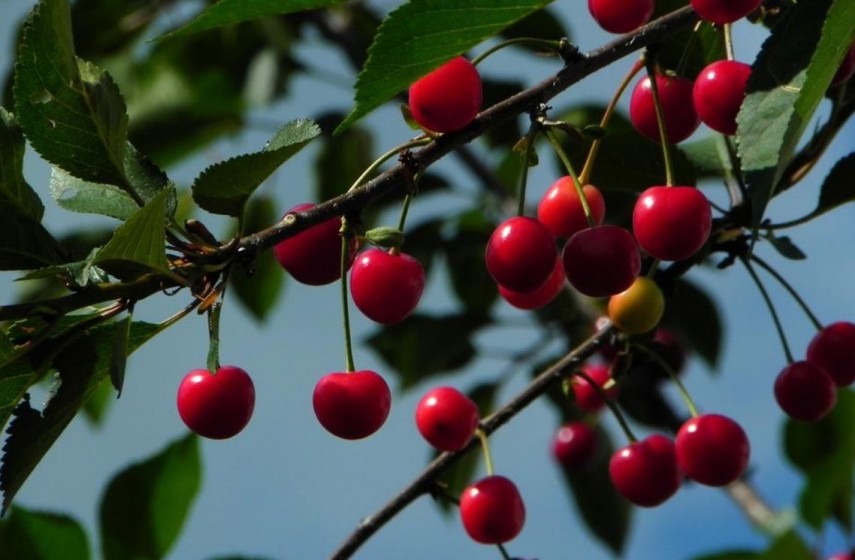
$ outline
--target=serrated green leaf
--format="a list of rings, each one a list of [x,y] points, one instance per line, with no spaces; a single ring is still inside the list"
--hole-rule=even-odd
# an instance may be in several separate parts
[[[264,251],[259,254],[254,262],[249,264],[247,268],[238,267],[233,271],[230,281],[240,302],[255,318],[262,321],[266,320],[275,309],[275,304],[284,286],[285,277],[281,272],[281,268],[276,261],[272,251]],[[249,201],[245,215],[245,233],[253,233],[275,222],[278,214],[274,207],[273,201],[268,197],[255,197]]]
[[[19,125],[12,114],[0,107],[0,202],[20,215],[33,221],[40,222],[44,212],[43,204],[37,194],[26,181],[23,175],[23,163],[25,148],[25,141]]]
[[[54,278],[60,279],[62,283],[79,287],[84,287],[94,283],[103,283],[109,280],[108,275],[101,269],[91,263],[97,253],[97,249],[93,249],[85,260],[40,268],[23,276],[18,280],[32,280]]]
[[[402,91],[419,78],[514,23],[549,4],[550,0],[411,0],[391,12],[381,25],[369,50],[369,56],[357,79],[355,90],[355,107],[336,130],[336,134],[342,132],[358,120]]]
[[[8,208],[4,205],[0,209],[0,270],[30,270],[52,265],[62,260],[62,251],[57,241],[40,223],[19,214],[12,208]]]
[[[91,557],[87,536],[82,526],[70,516],[46,512],[29,511],[15,506],[6,520],[0,523],[0,558],[36,560],[65,560],[71,558],[86,560]]]
[[[116,330],[109,369],[109,377],[112,385],[117,392],[117,396],[121,396],[125,376],[128,353],[128,345],[132,320],[132,314],[129,312],[128,316],[120,320],[116,321]]]
[[[313,139],[320,134],[320,130],[311,119],[299,119],[286,124],[275,134],[262,151],[243,155],[218,163],[208,168],[198,176],[192,187],[194,199],[201,208],[213,213],[239,217],[243,212],[247,200],[266,178],[287,160],[298,152]]]
[[[809,2],[801,2],[791,8],[783,19],[775,25],[752,68],[747,87],[747,93],[738,117],[737,138],[744,176],[749,191],[755,227],[762,222],[768,202],[780,189],[778,185],[802,135],[808,126],[855,34],[855,4],[849,0],[816,0]]]
[[[99,513],[102,554],[106,560],[125,560],[131,558],[164,558],[177,539],[201,485],[201,461],[198,438],[192,434],[172,443],[159,453],[122,471],[110,481],[101,500]]]
[[[98,214],[125,220],[141,207],[123,190],[113,185],[91,183],[77,178],[57,167],[53,167],[51,171],[50,184],[50,193],[55,202],[64,209],[72,211]]]

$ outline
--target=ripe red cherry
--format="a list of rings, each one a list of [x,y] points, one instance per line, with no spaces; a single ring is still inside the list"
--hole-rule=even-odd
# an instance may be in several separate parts
[[[589,227],[581,202],[571,177],[566,176],[559,179],[548,189],[539,203],[537,211],[537,218],[554,236],[569,238],[579,231]],[[591,211],[592,216],[596,225],[602,224],[605,213],[605,203],[601,193],[594,185],[584,185],[582,189]]]
[[[180,417],[189,429],[204,437],[214,439],[227,439],[239,433],[250,421],[254,409],[255,395],[253,382],[245,370],[233,366],[222,366],[215,375],[205,369],[192,370],[181,381],[177,395],[177,406]]]
[[[295,279],[304,284],[316,286],[328,284],[340,279],[341,261],[341,237],[339,233],[341,222],[340,218],[331,218],[277,244],[273,249],[275,257],[283,268]],[[304,211],[315,206],[310,203],[295,205],[285,214]],[[350,259],[347,267],[352,263],[356,248],[356,239],[352,241]]]
[[[736,118],[745,96],[746,85],[750,74],[751,69],[749,65],[741,62],[730,60],[720,60],[713,63],[704,68],[695,81],[693,89],[693,100],[695,109],[701,120],[713,130],[729,135],[735,134],[737,130]]]
[[[459,391],[451,387],[439,387],[431,390],[425,394],[417,405],[415,417],[417,427],[420,433],[432,446],[441,451],[456,451],[461,449],[469,442],[477,427],[480,419],[478,407],[471,399]]]
[[[610,459],[609,468],[610,477],[617,491],[629,501],[641,507],[654,507],[664,502],[677,492],[681,483],[681,476],[678,468],[674,441],[662,435],[655,434],[643,440],[632,443],[616,451]]]
[[[837,398],[835,381],[823,368],[809,361],[797,361],[784,368],[777,377],[774,386],[774,392],[777,403],[786,414],[797,420],[808,422],[819,420],[828,414],[834,407]]]
[[[587,423],[577,421],[566,424],[558,430],[552,443],[552,453],[557,462],[566,468],[575,469],[589,465],[597,452],[597,439],[594,431]]]
[[[588,412],[597,412],[603,408],[605,404],[599,393],[587,380],[577,375],[572,377],[572,386],[574,393],[574,401],[579,408]],[[599,365],[587,365],[580,369],[586,375],[598,386],[602,388],[611,380],[609,369],[607,366]],[[612,384],[608,389],[604,389],[607,395],[611,398],[615,397],[618,389],[617,385]]]
[[[853,560],[852,554],[850,553],[839,553],[831,556],[826,560]]]
[[[613,295],[626,290],[638,276],[641,268],[641,261],[637,243],[633,237],[626,229],[613,225],[603,225],[580,231],[568,240],[564,248],[562,257],[567,279],[576,290],[591,297],[603,297]]]
[[[474,65],[463,57],[457,57],[412,84],[409,90],[409,105],[412,116],[421,126],[429,130],[442,133],[455,131],[464,127],[474,119],[480,109],[482,101],[482,85],[480,76]]]
[[[612,33],[628,33],[645,24],[650,18],[654,10],[654,0],[588,0],[588,8],[592,16],[603,29]]]
[[[696,130],[700,123],[692,102],[693,82],[683,78],[657,75],[656,81],[661,102],[666,131],[669,143],[677,143],[686,139]],[[638,82],[633,91],[630,101],[630,120],[638,132],[657,142],[660,141],[659,129],[656,118],[655,106],[649,78],[645,77]]]
[[[470,538],[482,544],[499,544],[512,540],[520,533],[524,525],[526,513],[523,501],[515,484],[505,476],[493,475],[482,479],[466,488],[460,498],[460,514],[463,525]]]
[[[702,192],[694,187],[684,186],[665,187],[655,186],[644,191],[636,202],[633,212],[633,231],[640,247],[651,256],[664,261],[673,261],[685,259],[691,256],[705,244],[710,235],[712,220],[711,208],[709,202]]]
[[[540,287],[547,279],[553,271],[557,254],[554,238],[547,228],[536,219],[517,215],[505,221],[497,227],[488,242],[485,255],[487,269],[495,281],[500,285],[517,292],[531,292]]]
[[[734,481],[741,476],[748,464],[750,449],[748,438],[741,426],[730,418],[716,414],[705,414],[686,421],[680,429],[676,437],[676,449],[678,465],[681,471],[694,481],[711,486],[724,486]]]
[[[498,286],[499,293],[507,302],[518,309],[529,310],[537,309],[544,306],[553,300],[565,286],[566,280],[563,264],[560,259],[556,259],[555,264],[552,272],[545,282],[538,288],[530,292],[517,292],[508,289],[501,285]]]
[[[855,324],[848,322],[836,322],[825,327],[812,339],[807,350],[807,360],[821,367],[830,375],[838,387],[850,386],[855,380]]]
[[[848,80],[855,72],[855,40],[845,56],[832,79],[831,86],[836,86]]]
[[[691,0],[691,5],[701,19],[717,24],[721,25],[734,22],[746,16],[758,8],[763,0]]]
[[[316,385],[313,396],[313,406],[316,416],[323,427],[332,434],[344,439],[352,440],[365,438],[376,432],[384,423],[389,413],[391,405],[391,395],[388,385],[382,377],[370,370],[361,370],[349,373],[341,372],[328,374],[320,379]]]
[[[353,301],[357,308],[367,317],[379,323],[390,324],[398,322],[410,315],[420,300],[425,284],[425,274],[422,266],[417,259],[404,253],[392,253],[373,247],[359,255],[352,268],[350,288]]]

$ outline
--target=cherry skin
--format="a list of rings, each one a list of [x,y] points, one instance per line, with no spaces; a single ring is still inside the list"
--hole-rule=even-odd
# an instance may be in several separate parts
[[[540,287],[548,278],[553,271],[557,256],[557,252],[553,236],[545,226],[535,219],[517,215],[505,221],[497,227],[488,242],[485,255],[486,266],[493,279],[500,285],[517,292],[531,292]]]
[[[676,439],[676,449],[678,465],[681,471],[694,481],[711,486],[723,486],[731,483],[740,477],[747,466],[750,454],[750,446],[747,436],[741,426],[730,418],[716,414],[705,414],[686,421],[679,430]]]
[[[425,394],[417,405],[415,417],[418,430],[428,443],[438,450],[451,452],[460,450],[468,443],[478,426],[480,418],[479,411],[476,404],[468,397],[459,391],[451,387],[439,387],[431,390]]]
[[[600,394],[587,380],[580,376],[576,375],[572,377],[572,386],[574,394],[574,401],[577,406],[584,411],[591,412],[596,412],[602,409],[606,405]],[[586,375],[598,386],[602,388],[611,380],[610,372],[608,367],[603,365],[587,365],[581,368],[582,373]],[[604,389],[606,395],[613,399],[616,395],[618,389],[617,385],[612,384],[608,389]]]
[[[594,457],[598,447],[596,434],[590,426],[583,422],[576,421],[566,424],[558,430],[552,443],[552,455],[559,464],[568,469],[577,469],[590,464]]]
[[[474,65],[463,57],[456,57],[412,84],[409,90],[409,105],[412,116],[419,125],[431,131],[443,133],[450,132],[463,128],[473,120],[481,107],[482,99],[482,84],[480,76]]]
[[[651,331],[657,326],[662,317],[665,307],[664,296],[658,286],[652,279],[645,277],[638,277],[628,289],[611,297],[608,304],[608,316],[617,328],[627,335],[639,334]]]
[[[825,327],[812,339],[808,347],[806,360],[823,368],[832,378],[838,387],[850,386],[855,380],[855,324],[848,322],[836,322]]]
[[[839,553],[831,556],[826,560],[853,560],[853,557],[851,553]]]
[[[177,395],[177,406],[180,417],[189,429],[204,437],[212,439],[227,439],[239,433],[250,421],[254,409],[255,395],[253,382],[247,372],[235,366],[221,366],[214,375],[209,370],[203,369],[192,370],[181,381]]]
[[[655,434],[641,440],[630,444],[616,451],[610,459],[609,472],[613,484],[621,495],[633,504],[644,507],[654,507],[664,502],[676,493],[681,483],[681,475],[677,466],[677,460],[674,442],[663,435]]]
[[[750,65],[741,62],[730,60],[720,60],[713,63],[704,68],[695,81],[693,89],[693,100],[695,109],[702,122],[714,130],[729,135],[735,134],[737,130],[736,118],[745,96],[746,85],[751,71]]]
[[[523,527],[526,515],[524,503],[515,484],[504,476],[492,475],[475,482],[464,490],[460,498],[459,510],[462,523],[468,535],[477,542],[484,544],[499,544],[510,541],[520,533]]]
[[[563,264],[557,257],[553,271],[544,283],[532,292],[517,292],[508,289],[501,285],[498,286],[499,294],[510,304],[518,309],[529,310],[537,309],[544,306],[552,301],[560,292],[564,287],[566,283],[566,279]]]
[[[758,8],[763,0],[691,0],[691,5],[701,19],[717,24],[721,25],[734,22],[746,16]]]
[[[353,440],[365,438],[376,432],[384,423],[389,413],[391,405],[391,395],[388,385],[381,376],[371,370],[361,370],[349,373],[343,372],[331,373],[321,378],[316,385],[313,396],[313,406],[316,416],[323,427],[332,434],[344,439]]]
[[[364,252],[358,256],[351,270],[350,288],[352,299],[357,308],[369,319],[382,324],[390,324],[399,322],[411,314],[420,300],[425,284],[425,274],[422,266],[417,259],[404,253],[395,253],[373,248]]]
[[[654,0],[588,0],[588,9],[592,16],[603,29],[612,33],[628,33],[644,25],[650,18],[654,10]]]
[[[539,203],[537,211],[538,220],[545,225],[554,236],[559,237],[569,238],[579,231],[589,227],[583,208],[572,178],[566,176],[559,179],[548,189]],[[600,225],[604,219],[605,211],[605,203],[601,192],[594,185],[584,185],[582,189],[591,211],[592,217],[596,225]]]
[[[341,225],[341,218],[331,218],[278,243],[273,249],[275,257],[282,267],[295,279],[304,284],[316,286],[328,284],[340,279],[341,263],[341,237],[339,232]],[[294,206],[286,214],[311,209],[315,204],[305,203]],[[355,238],[351,243],[348,267],[352,264],[356,249]]]
[[[778,375],[774,384],[774,395],[779,406],[786,414],[795,419],[806,422],[816,421],[826,416],[834,407],[837,397],[836,385],[832,377],[821,367],[809,361],[797,361],[784,368]]]
[[[662,106],[663,115],[669,143],[677,143],[686,139],[698,128],[700,121],[692,102],[693,82],[684,78],[656,75],[656,82]],[[630,120],[638,132],[656,142],[660,141],[659,129],[657,121],[654,100],[649,77],[644,77],[636,85],[630,98]]]
[[[636,202],[633,212],[633,232],[640,247],[654,258],[665,261],[683,260],[693,255],[705,244],[709,237],[712,223],[711,205],[703,193],[694,187],[686,186],[653,186],[644,191]]]
[[[638,276],[641,268],[641,261],[637,243],[631,234],[626,229],[613,225],[603,225],[580,231],[568,240],[563,250],[562,257],[566,275],[568,280],[574,288],[583,294],[593,297],[603,297],[616,294],[629,288]]]

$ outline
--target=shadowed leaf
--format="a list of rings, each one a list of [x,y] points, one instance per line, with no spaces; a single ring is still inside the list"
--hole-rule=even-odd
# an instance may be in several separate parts
[[[90,559],[91,554],[87,537],[83,527],[74,519],[66,515],[45,512],[31,511],[16,507],[12,509],[7,520],[0,522],[0,557],[10,559],[43,560],[64,560],[72,558],[82,560]]]

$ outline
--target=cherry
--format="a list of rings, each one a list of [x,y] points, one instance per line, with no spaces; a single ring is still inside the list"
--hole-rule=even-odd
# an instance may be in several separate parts
[[[341,237],[339,231],[341,227],[341,218],[331,218],[280,242],[273,248],[274,254],[280,265],[298,281],[304,284],[316,286],[328,284],[340,279],[341,263]],[[315,204],[306,203],[293,206],[286,214],[311,209]],[[355,238],[351,243],[348,267],[352,264],[356,249]]]
[[[686,186],[653,186],[644,191],[636,202],[633,212],[633,231],[640,247],[646,252],[655,258],[666,261],[673,261],[685,259],[691,256],[705,244],[710,235],[712,220],[711,208],[709,202],[702,192],[694,187]]]
[[[352,268],[350,288],[353,301],[357,308],[370,319],[379,323],[388,324],[399,322],[411,314],[420,300],[425,284],[425,274],[422,266],[417,259],[404,253],[388,252],[375,247],[360,254]]]
[[[572,386],[574,393],[574,401],[579,408],[588,412],[596,412],[602,409],[606,405],[599,393],[587,380],[577,375],[572,377]],[[607,366],[599,365],[588,365],[581,368],[582,372],[586,375],[598,386],[602,388],[611,380],[609,369]],[[604,389],[608,397],[615,398],[618,389],[617,385],[612,384],[608,389]]]
[[[537,219],[545,225],[554,236],[569,238],[579,231],[589,227],[580,199],[571,177],[566,176],[559,179],[548,189],[539,203],[537,211]],[[594,185],[584,185],[582,189],[596,225],[602,224],[605,213],[605,203],[601,193]]]
[[[678,465],[681,471],[694,481],[711,486],[723,486],[731,483],[741,476],[747,466],[750,453],[750,445],[746,434],[740,425],[728,417],[716,414],[706,414],[689,419],[683,424],[676,437],[676,449]]]
[[[657,74],[656,81],[662,107],[663,117],[669,143],[677,143],[686,139],[696,130],[700,123],[692,102],[693,82],[687,79]],[[630,98],[630,120],[637,131],[658,143],[660,140],[659,129],[657,121],[654,100],[649,77],[644,77],[636,85]]]
[[[596,434],[590,426],[583,422],[575,421],[562,426],[556,434],[552,444],[552,455],[560,464],[566,468],[574,469],[586,466],[593,460],[598,447]]]
[[[316,385],[313,396],[313,406],[316,416],[323,427],[332,434],[344,439],[352,440],[365,438],[376,432],[384,423],[389,413],[391,405],[391,395],[388,385],[382,377],[369,369],[352,372],[341,372],[331,373],[321,378]]]
[[[255,395],[253,382],[247,372],[235,366],[221,366],[214,375],[209,370],[203,369],[192,370],[181,381],[177,395],[177,406],[180,417],[189,429],[204,437],[214,439],[227,439],[239,433],[250,421],[254,409]]]
[[[556,259],[555,264],[552,272],[545,282],[539,287],[533,291],[529,292],[516,292],[499,285],[498,289],[501,296],[514,307],[525,310],[530,310],[537,309],[544,306],[553,300],[560,292],[564,287],[566,283],[566,278],[563,265],[560,259]]]
[[[468,397],[452,387],[439,387],[431,390],[425,394],[417,405],[415,417],[418,431],[432,446],[441,451],[457,451],[461,449],[468,443],[478,426],[480,417],[477,405]]]
[[[664,502],[677,492],[681,483],[681,475],[677,466],[677,460],[674,442],[663,435],[655,434],[640,441],[634,442],[618,450],[612,455],[609,465],[609,473],[613,484],[619,493],[630,502],[643,507],[654,507]]]
[[[703,69],[695,81],[693,89],[693,100],[695,109],[701,120],[708,126],[718,132],[729,135],[735,134],[737,130],[736,118],[745,96],[746,85],[751,71],[750,65],[741,62],[730,60],[721,60],[712,63]]]
[[[845,56],[832,79],[831,86],[837,86],[848,80],[855,72],[855,40]]]
[[[612,33],[628,33],[640,27],[649,20],[654,10],[654,0],[588,0],[588,9],[592,16],[603,29]]]
[[[853,557],[851,553],[839,553],[831,556],[826,560],[853,560]]]
[[[736,21],[746,16],[758,8],[763,0],[691,0],[691,5],[701,19],[720,25],[731,23]]]
[[[523,501],[515,484],[505,476],[493,475],[484,478],[467,487],[461,496],[459,509],[462,523],[468,535],[477,542],[484,544],[499,544],[512,540],[520,533],[524,525],[526,513]]]
[[[661,319],[665,308],[664,296],[658,286],[652,279],[645,277],[639,277],[624,291],[611,297],[608,304],[608,316],[617,328],[627,335],[640,334],[653,330]]]
[[[576,290],[591,297],[601,297],[608,296],[621,292],[629,287],[639,275],[641,263],[637,242],[626,229],[613,225],[603,225],[582,230],[569,239],[564,248],[562,257],[567,279]]]
[[[821,367],[809,361],[797,361],[784,368],[777,377],[774,386],[774,392],[777,403],[786,414],[797,420],[808,422],[816,421],[824,417],[833,409],[837,398],[835,382],[831,376]]]
[[[553,236],[545,226],[535,219],[522,216],[517,216],[509,219],[498,226],[489,239],[485,255],[487,269],[495,281],[500,285],[517,292],[531,292],[540,287],[548,278],[553,271],[557,254]]]
[[[811,341],[807,350],[807,360],[819,366],[829,374],[838,387],[850,386],[855,380],[855,324],[848,322],[837,322],[824,327]]]
[[[482,99],[482,85],[480,76],[474,65],[463,57],[456,57],[412,84],[409,90],[409,105],[412,116],[419,125],[431,131],[443,133],[450,132],[463,128],[473,120],[481,107]]]

